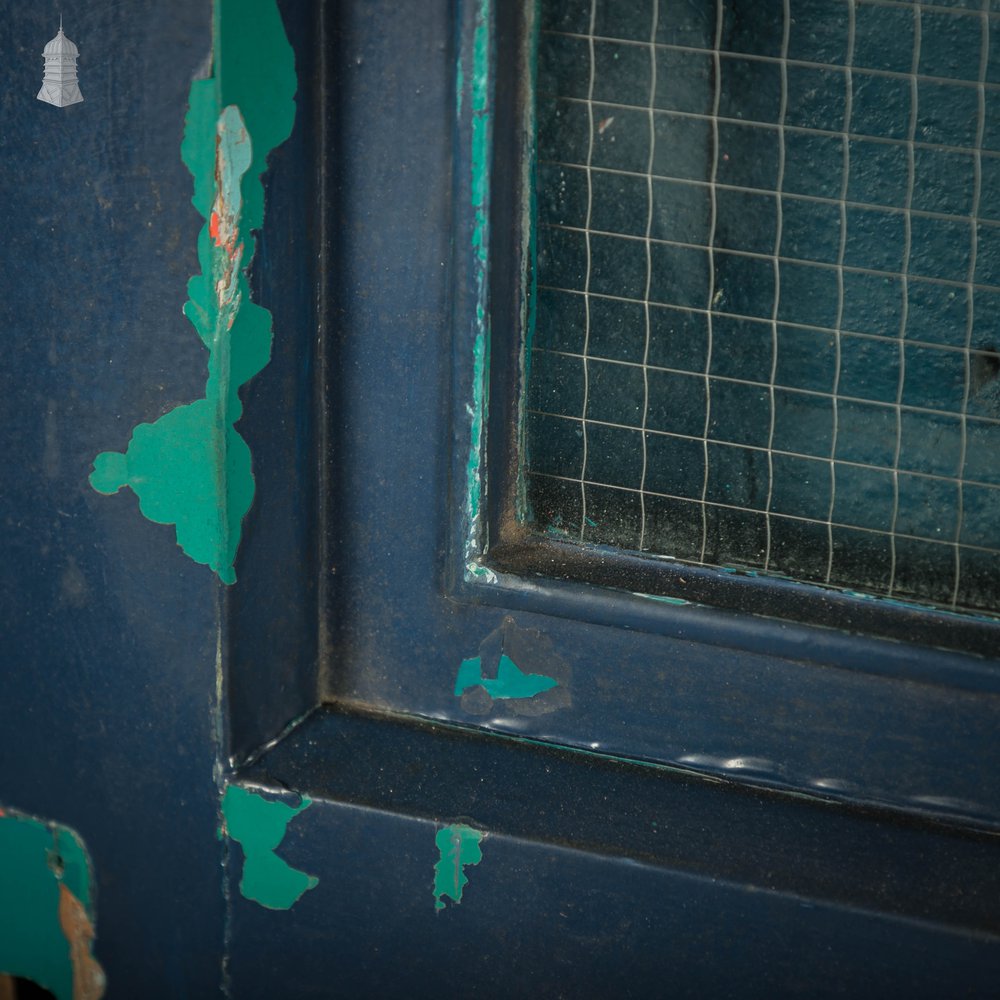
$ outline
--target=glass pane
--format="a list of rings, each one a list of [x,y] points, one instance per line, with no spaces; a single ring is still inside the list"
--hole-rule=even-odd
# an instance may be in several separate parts
[[[536,247],[525,456],[529,513],[539,530],[577,541],[608,544],[706,565],[750,568],[809,581],[948,606],[1000,610],[1000,19],[990,14],[990,0],[960,6],[843,0],[541,0],[537,74]]]

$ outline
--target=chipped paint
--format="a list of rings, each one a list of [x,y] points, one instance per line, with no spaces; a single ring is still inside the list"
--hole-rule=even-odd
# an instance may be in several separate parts
[[[59,906],[58,910],[60,927],[69,945],[70,961],[73,971],[73,1000],[97,1000],[104,994],[105,980],[103,970],[92,954],[92,948],[96,933],[92,922],[82,903],[67,887],[64,882],[59,884]]]
[[[105,975],[91,951],[96,931],[91,888],[91,866],[86,847],[78,835],[65,826],[8,810],[0,810],[0,973],[30,980],[48,990],[60,1000],[99,1000],[105,989]]]
[[[501,654],[496,679],[484,678],[482,674],[482,664],[479,657],[464,660],[460,666],[456,680],[455,695],[460,696],[470,687],[481,685],[492,698],[507,699],[531,698],[538,694],[557,686],[558,682],[553,678],[542,674],[532,673],[525,674],[507,654]]]
[[[287,138],[294,122],[296,81],[294,59],[275,0],[216,0],[214,11],[213,75],[192,82],[180,156],[194,178],[193,204],[205,220],[198,239],[199,274],[190,279],[184,312],[209,352],[205,397],[167,412],[155,422],[136,425],[125,453],[109,451],[97,455],[89,482],[97,492],[110,495],[127,486],[137,494],[141,513],[155,523],[174,525],[178,544],[192,560],[209,566],[224,583],[235,583],[234,561],[240,540],[242,521],[253,500],[254,486],[250,449],[235,427],[243,412],[238,390],[269,363],[272,337],[270,312],[251,302],[246,272],[256,251],[253,231],[262,225],[264,212],[263,174],[268,153]]]
[[[466,570],[469,577],[477,579],[484,583],[495,584],[499,583],[499,577],[494,571],[478,562],[471,561],[466,564]]]
[[[550,640],[537,630],[520,628],[511,616],[505,616],[500,626],[488,635],[479,646],[478,655],[464,659],[459,666],[453,694],[460,699],[463,712],[477,716],[542,715],[571,705],[571,671]]]
[[[481,505],[481,463],[483,447],[483,431],[486,359],[486,335],[482,332],[477,335],[474,345],[473,388],[473,398],[471,406],[471,434],[472,444],[467,469],[467,484],[470,525],[470,535],[467,550],[467,555],[474,555],[477,547],[477,527]]]
[[[291,867],[275,853],[285,836],[289,822],[313,803],[304,796],[298,806],[291,806],[281,800],[264,798],[260,793],[231,784],[224,794],[222,808],[225,834],[243,847],[244,865],[239,887],[243,896],[269,909],[286,910],[296,903],[303,894],[318,884],[318,878]]]
[[[467,79],[461,60],[458,67],[458,111],[461,116],[464,88],[468,86],[470,93],[470,199],[473,216],[470,248],[472,252],[475,295],[472,388],[472,399],[468,408],[470,419],[470,448],[467,466],[467,499],[468,535],[466,541],[466,565],[474,562],[485,539],[481,538],[481,518],[485,415],[488,407],[490,330],[488,308],[489,174],[492,151],[492,122],[490,106],[492,37],[491,32],[492,9],[490,0],[481,0],[477,6],[472,48],[472,67]],[[468,573],[473,578],[478,574]]]
[[[472,245],[481,264],[485,267],[488,255],[489,222],[488,218],[489,198],[489,172],[492,149],[492,124],[489,105],[491,49],[491,6],[489,0],[482,0],[479,6],[473,44],[473,67],[471,83],[471,118],[472,138],[471,161],[471,198],[474,215]]]
[[[479,864],[482,859],[481,842],[486,834],[465,824],[458,824],[442,828],[436,835],[435,842],[440,856],[435,866],[434,893],[436,911],[446,907],[445,897],[450,898],[456,905],[461,903],[465,886],[469,880],[465,872],[466,866]]]

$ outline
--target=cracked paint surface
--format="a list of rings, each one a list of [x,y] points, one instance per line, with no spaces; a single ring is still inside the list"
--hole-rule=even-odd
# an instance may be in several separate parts
[[[127,486],[137,494],[141,513],[154,523],[174,525],[178,545],[195,561],[209,566],[225,584],[235,582],[234,562],[240,539],[242,521],[253,501],[254,485],[249,447],[234,426],[243,415],[239,389],[270,361],[272,334],[270,313],[250,300],[246,271],[256,251],[253,231],[261,227],[264,215],[263,174],[268,153],[288,138],[294,121],[296,81],[294,59],[275,0],[215,0],[213,75],[192,82],[180,156],[195,180],[192,203],[205,220],[197,241],[201,272],[190,279],[184,311],[209,353],[205,397],[173,409],[154,422],[136,425],[125,453],[106,451],[96,457],[90,483],[97,492],[110,495]]]
[[[485,834],[463,823],[442,828],[434,839],[440,856],[435,866],[434,892],[436,910],[445,909],[445,896],[457,904],[461,903],[464,889],[469,880],[465,872],[466,866],[478,865],[482,859],[481,842]]]
[[[313,803],[305,797],[297,807],[278,800],[267,799],[257,793],[232,784],[226,790],[222,805],[225,833],[243,847],[244,865],[239,887],[243,896],[267,908],[279,910],[289,909],[304,893],[318,885],[319,879],[292,867],[275,853],[285,836],[289,822]]]
[[[91,866],[86,847],[76,833],[62,825],[0,808],[0,973],[28,979],[50,991],[60,1000],[98,1000],[104,994],[105,975],[91,952],[96,931],[91,888]]]

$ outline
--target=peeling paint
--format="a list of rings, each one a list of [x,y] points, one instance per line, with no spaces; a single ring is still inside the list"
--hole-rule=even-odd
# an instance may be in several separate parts
[[[558,682],[554,678],[538,673],[526,674],[504,653],[500,658],[496,679],[483,678],[481,658],[477,657],[463,661],[459,668],[455,690],[456,696],[460,696],[470,687],[481,685],[492,698],[508,699],[513,698],[529,698],[557,686]]]
[[[214,19],[213,76],[192,81],[180,155],[194,179],[193,204],[206,221],[197,239],[201,273],[191,278],[184,312],[209,352],[205,398],[174,408],[154,422],[136,425],[125,453],[106,451],[96,457],[90,481],[94,489],[109,496],[127,485],[137,494],[141,513],[155,523],[175,525],[177,544],[195,561],[209,566],[225,584],[235,582],[234,562],[240,539],[242,521],[253,500],[254,484],[249,447],[234,426],[243,414],[238,390],[269,363],[272,337],[270,313],[250,300],[246,271],[256,251],[253,231],[262,225],[264,212],[263,174],[268,153],[287,138],[294,122],[296,81],[294,59],[275,0],[216,0]]]
[[[467,513],[469,526],[466,544],[466,564],[474,563],[484,540],[480,537],[485,419],[488,402],[490,335],[488,308],[489,174],[492,151],[492,121],[490,108],[491,66],[491,28],[492,10],[490,0],[480,0],[476,12],[471,68],[467,79],[460,61],[458,69],[458,110],[461,115],[464,88],[468,85],[470,92],[471,165],[470,198],[473,217],[471,240],[476,307],[473,348],[472,399],[469,407],[470,421],[470,449],[467,467]]]
[[[461,903],[465,886],[469,880],[465,872],[466,866],[479,864],[483,858],[481,846],[485,833],[463,824],[457,824],[439,829],[435,841],[440,856],[435,866],[434,893],[436,911],[446,907],[445,896],[457,904]]]
[[[474,216],[472,243],[480,262],[485,265],[487,261],[489,228],[488,216],[489,198],[489,171],[492,147],[492,125],[489,105],[491,37],[491,8],[489,0],[482,0],[477,15],[477,21],[473,44],[473,67],[471,81],[472,144],[471,169],[471,197]]]
[[[519,627],[512,617],[506,616],[500,626],[486,637],[480,645],[478,655],[464,659],[459,666],[455,682],[454,695],[460,698],[463,711],[473,715],[541,715],[571,705],[571,671],[548,638],[538,631]]]
[[[291,867],[275,853],[285,836],[289,822],[313,803],[305,796],[296,808],[282,801],[264,798],[259,793],[231,784],[224,794],[222,807],[225,833],[242,846],[245,861],[239,887],[243,896],[269,909],[288,910],[306,892],[318,884],[318,878]]]
[[[9,810],[0,810],[0,973],[30,980],[48,990],[60,1000],[98,1000],[105,992],[105,975],[91,951],[96,931],[91,888],[91,865],[85,845],[76,833],[66,827]]]
[[[69,946],[71,963],[73,970],[73,1000],[97,1000],[104,994],[105,980],[103,970],[92,954],[92,946],[96,934],[93,924],[82,903],[67,887],[64,882],[59,884],[59,923]]]

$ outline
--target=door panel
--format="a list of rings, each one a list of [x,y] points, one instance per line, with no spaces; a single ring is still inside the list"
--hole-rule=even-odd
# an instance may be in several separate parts
[[[83,103],[60,109],[35,101],[49,14],[6,3],[1,188],[7,213],[4,314],[8,343],[2,429],[11,462],[0,496],[5,534],[0,808],[70,828],[91,857],[95,946],[112,997],[527,995],[990,995],[998,971],[996,623],[945,615],[695,569],[684,596],[658,585],[644,558],[593,548],[544,539],[535,549],[503,531],[516,470],[522,368],[521,278],[530,255],[521,214],[529,151],[523,126],[530,74],[520,3],[276,3],[296,63],[294,131],[267,160],[265,207],[246,293],[274,317],[272,360],[239,395],[256,484],[230,586],[184,555],[171,528],[143,517],[131,492],[103,498],[87,484],[95,454],[125,448],[132,428],[205,395],[206,353],[181,311],[204,225],[180,149],[192,80],[204,80],[214,40],[211,5],[191,0],[163,12],[93,6],[65,29],[79,46]],[[216,0],[215,45],[254,33],[241,5]],[[751,612],[742,597],[751,586],[765,595]]]

